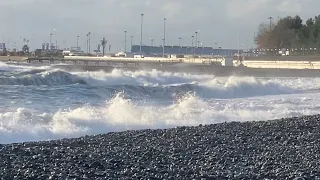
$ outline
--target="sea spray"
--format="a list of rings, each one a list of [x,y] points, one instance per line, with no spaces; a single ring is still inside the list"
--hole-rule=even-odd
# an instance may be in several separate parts
[[[10,65],[6,72],[0,72],[0,79],[11,78],[8,82],[0,84],[0,139],[2,143],[77,137],[87,135],[137,129],[157,129],[181,126],[191,126],[201,124],[213,124],[221,122],[263,120],[301,115],[318,114],[320,105],[317,99],[320,95],[319,91],[308,91],[317,88],[320,78],[266,78],[229,76],[231,77],[218,77],[211,75],[197,75],[186,73],[173,73],[157,71],[133,71],[115,70],[109,73],[101,71],[93,72],[70,72],[53,68],[41,69],[32,66],[16,68]]]

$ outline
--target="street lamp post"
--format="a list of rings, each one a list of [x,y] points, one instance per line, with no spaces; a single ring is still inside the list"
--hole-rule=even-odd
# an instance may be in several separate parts
[[[77,51],[79,48],[79,36],[77,36]]]
[[[52,50],[52,37],[53,33],[50,33],[50,43],[49,41],[50,45],[50,50]]]
[[[163,33],[163,57],[165,57],[165,48],[166,34],[166,18],[164,18],[164,22]]]
[[[87,36],[87,53],[90,53],[91,49],[91,34],[92,36],[91,32],[88,32],[86,36]]]
[[[270,22],[270,33],[272,28],[272,26],[271,28],[272,24],[271,26],[273,17],[270,17],[268,18]]]
[[[181,53],[181,39],[183,38],[179,37],[179,53]]]
[[[86,51],[88,54],[89,50],[89,33],[87,33],[86,36],[87,37],[86,42]]]
[[[272,24],[271,26],[273,17],[270,17],[268,18],[270,22],[270,25],[269,29],[270,27],[269,31],[268,42],[269,49],[271,49],[271,47],[269,43],[270,39],[271,32],[272,28]],[[270,52],[271,52],[271,51],[270,50]]]
[[[131,52],[132,50],[133,40],[133,36],[130,36],[131,46]]]
[[[240,31],[238,31],[238,62],[240,59]]]
[[[154,40],[155,39],[151,38],[150,39],[151,45],[150,43],[151,47],[153,47],[153,44]]]
[[[162,39],[162,42],[163,44],[162,45],[164,50],[164,47],[165,39]],[[164,53],[163,56],[164,58]]]
[[[198,48],[198,43],[197,45],[198,39],[198,31],[195,32],[196,36],[195,35],[196,39],[196,48]]]
[[[93,33],[92,35],[90,31],[89,42],[89,54],[91,51],[91,36],[93,36]]]
[[[141,14],[141,23],[140,36],[140,56],[142,53],[142,47],[143,33],[143,20],[144,14]]]
[[[192,53],[194,56],[194,36],[190,36],[192,37],[192,47],[191,45],[192,49]]]
[[[124,45],[124,52],[128,51],[126,49],[127,46],[126,43],[126,40],[127,42],[126,37],[127,31],[124,31],[124,42],[125,40]]]

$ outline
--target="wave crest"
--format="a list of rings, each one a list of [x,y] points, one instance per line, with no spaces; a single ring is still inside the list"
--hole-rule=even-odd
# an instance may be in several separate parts
[[[76,83],[82,84],[86,84],[86,81],[82,79],[75,75],[73,75],[64,71],[59,71],[59,70],[39,72],[36,70],[34,70],[30,72],[32,73],[24,73],[20,75],[13,77],[0,77],[0,85],[19,85],[30,86],[35,85],[33,86],[48,85],[52,86],[57,85],[61,85],[78,84]]]

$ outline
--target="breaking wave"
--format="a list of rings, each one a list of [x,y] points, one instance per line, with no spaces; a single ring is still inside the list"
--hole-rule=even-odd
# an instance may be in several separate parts
[[[46,85],[52,85],[50,86],[59,85],[64,85],[80,83],[81,84],[85,84],[86,82],[80,78],[76,76],[66,72],[62,71],[46,71],[42,72],[41,70],[33,70],[27,73],[25,72],[20,73],[16,76],[6,77],[0,77],[0,85],[19,85],[30,86],[35,85],[33,86]]]
[[[320,107],[312,106],[309,101],[313,96],[307,99],[303,98],[294,101],[287,99],[280,103],[273,99],[267,101],[259,99],[256,101],[248,101],[245,99],[217,101],[208,101],[200,98],[192,94],[186,94],[170,104],[164,105],[158,105],[146,103],[139,103],[134,101],[127,97],[122,93],[118,93],[111,99],[106,101],[105,106],[93,106],[87,105],[73,109],[62,109],[52,113],[45,113],[26,108],[19,108],[13,111],[0,113],[0,139],[1,143],[54,139],[76,137],[84,135],[89,135],[127,130],[146,129],[172,128],[178,126],[190,126],[202,124],[210,124],[235,121],[252,121],[265,120],[297,115],[298,114],[312,114],[318,112]],[[286,105],[287,102],[292,102],[291,106]],[[301,109],[296,109],[296,105],[300,105]]]
[[[45,69],[33,67],[5,67],[0,64],[0,86],[1,90],[0,95],[0,143],[5,143],[38,140],[44,140],[64,138],[118,131],[149,128],[153,129],[236,121],[266,120],[291,116],[318,114],[320,107],[317,98],[320,94],[317,90],[320,79],[316,78],[307,79],[303,78],[264,78],[231,76],[227,77],[216,77],[212,75],[197,75],[185,73],[173,73],[157,71],[131,71],[115,70],[109,73],[101,71],[91,72],[69,72],[57,69]],[[9,68],[17,68],[13,70]]]
[[[267,95],[272,95],[292,93],[299,93],[301,90],[284,85],[280,82],[254,78],[255,77],[238,77],[234,76],[228,77],[215,77],[211,75],[194,75],[179,73],[173,73],[154,71],[145,71],[135,72],[116,70],[110,73],[101,72],[84,72],[70,73],[65,71],[57,70],[44,71],[37,69],[26,72],[20,72],[14,76],[0,76],[0,85],[12,85],[35,86],[47,85],[48,86],[55,86],[75,84],[84,84],[93,87],[104,87],[110,92],[124,91],[132,95],[167,96],[179,96],[188,92],[194,92],[201,97],[208,98],[234,98]]]

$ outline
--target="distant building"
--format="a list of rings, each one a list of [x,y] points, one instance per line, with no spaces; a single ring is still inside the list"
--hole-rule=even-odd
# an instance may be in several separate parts
[[[204,55],[223,56],[232,56],[237,53],[238,53],[238,49],[225,49],[219,48],[215,49],[211,47],[201,47],[181,46],[165,46],[165,54],[176,54],[195,55]],[[163,47],[161,46],[142,46],[141,48],[142,54],[150,55],[159,56],[163,55]],[[137,54],[141,53],[140,52],[140,45],[133,45],[131,48],[131,52]],[[241,54],[242,50],[240,50]]]
[[[0,43],[0,53],[2,53],[6,52],[6,44],[4,43]]]

